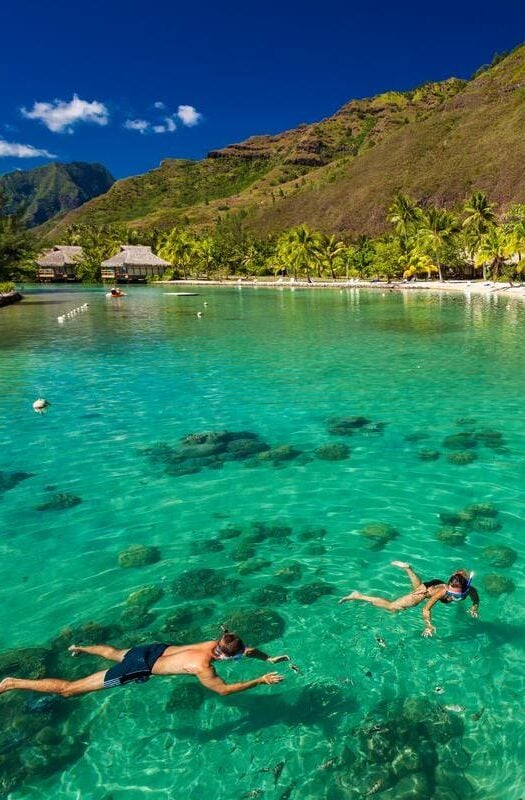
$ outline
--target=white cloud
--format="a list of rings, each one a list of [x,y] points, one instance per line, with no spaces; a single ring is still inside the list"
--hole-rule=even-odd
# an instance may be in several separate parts
[[[27,145],[18,143],[8,142],[0,138],[0,157],[31,158],[37,158],[41,157],[50,158],[55,158],[56,156],[43,149],[38,149],[31,145]]]
[[[172,133],[177,130],[177,123],[180,122],[185,126],[190,127],[197,125],[203,116],[192,106],[184,105],[179,105],[177,113],[169,114],[163,118],[158,117],[158,121],[139,118],[135,119],[129,119],[124,122],[124,127],[130,130],[136,131],[142,134],[149,133],[159,134]],[[158,101],[154,103],[154,107],[160,110],[165,108],[164,102]]]
[[[150,124],[147,120],[141,119],[136,119],[132,120],[125,120],[124,127],[129,130],[137,131],[143,134],[150,128]]]
[[[185,126],[191,127],[198,124],[202,116],[193,106],[185,105],[179,105],[178,107],[177,116],[182,122]]]
[[[21,109],[23,115],[29,119],[40,120],[51,132],[73,132],[73,125],[79,122],[89,122],[104,126],[108,123],[109,113],[105,105],[98,101],[90,102],[83,100],[75,94],[70,102],[56,99],[51,103],[45,102],[35,102],[31,110]]]
[[[173,118],[174,117],[165,117],[164,123],[155,125],[153,127],[153,131],[157,134],[161,134],[169,132],[174,132],[177,130],[177,126]]]

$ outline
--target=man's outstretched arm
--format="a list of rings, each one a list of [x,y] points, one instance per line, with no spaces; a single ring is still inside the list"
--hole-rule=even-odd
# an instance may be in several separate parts
[[[282,676],[277,673],[268,673],[257,678],[249,681],[227,684],[216,674],[214,669],[211,666],[195,674],[198,680],[207,688],[214,692],[224,696],[245,691],[263,684],[269,685],[278,683],[283,680]]]
[[[252,658],[265,661],[271,663],[279,663],[285,661],[289,661],[290,657],[286,655],[271,657],[264,652],[256,648],[251,648],[247,647],[244,652],[245,657]]]

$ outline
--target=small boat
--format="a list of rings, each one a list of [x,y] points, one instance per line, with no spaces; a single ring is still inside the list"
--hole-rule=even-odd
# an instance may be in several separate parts
[[[199,293],[191,292],[164,292],[163,294],[166,296],[198,296]]]

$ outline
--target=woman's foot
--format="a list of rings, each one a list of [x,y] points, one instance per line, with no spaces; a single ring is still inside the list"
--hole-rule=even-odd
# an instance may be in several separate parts
[[[352,600],[359,599],[360,595],[361,594],[357,591],[353,591],[352,593],[344,597],[340,600],[339,599],[339,604],[343,603],[344,602]]]
[[[391,565],[399,568],[406,569],[410,569],[410,565],[409,563],[395,560],[391,562]]]
[[[12,683],[12,678],[7,677],[0,681],[0,694],[5,692],[8,691],[13,688]]]

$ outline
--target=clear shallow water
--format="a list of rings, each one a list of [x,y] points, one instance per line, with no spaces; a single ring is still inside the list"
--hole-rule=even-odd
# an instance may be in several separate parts
[[[66,289],[33,291],[22,304],[1,310],[0,321],[0,470],[33,473],[0,497],[0,558],[1,649],[50,644],[63,629],[90,622],[118,625],[130,591],[158,584],[166,590],[149,623],[124,635],[129,644],[161,636],[166,619],[185,601],[172,594],[172,583],[186,569],[211,568],[240,585],[194,603],[207,612],[188,627],[209,637],[235,608],[258,607],[252,596],[257,589],[283,580],[277,573],[292,562],[301,565],[302,577],[288,584],[289,600],[269,606],[286,621],[284,636],[263,646],[272,653],[289,652],[303,669],[300,675],[280,666],[286,683],[225,699],[209,695],[199,708],[164,709],[182,679],[165,679],[61,703],[52,725],[80,748],[61,765],[47,754],[47,768],[26,768],[42,759],[31,740],[14,743],[26,766],[16,799],[46,797],[112,799],[185,797],[331,798],[461,798],[516,800],[523,796],[521,727],[523,713],[525,446],[522,422],[525,307],[503,299],[407,293],[206,289],[197,297],[169,297],[159,288],[131,288],[124,301],[107,300],[102,292]],[[348,443],[352,456],[342,461],[296,459],[279,468],[228,461],[223,468],[174,477],[140,451],[159,441],[174,446],[188,433],[223,429],[255,432],[272,445],[290,444],[313,458],[316,447],[333,442]],[[437,637],[422,640],[420,608],[394,616],[360,603],[337,606],[337,599],[354,588],[393,597],[408,591],[405,575],[389,565],[393,558],[409,560],[424,579],[446,577],[460,565],[474,570],[481,595],[481,620],[471,621],[464,605],[434,610]],[[470,530],[463,545],[455,548],[436,539],[440,513],[483,502],[495,504],[502,527],[494,532]],[[217,537],[226,524],[248,530],[254,521],[291,526],[291,535],[256,543],[256,556],[270,562],[258,572],[240,575],[234,555],[240,540]],[[506,445],[496,451],[479,444],[473,464],[449,464],[441,440],[468,427],[502,431]],[[348,439],[328,434],[327,418],[359,415],[387,424],[381,434],[361,430]],[[118,552],[136,542],[160,547],[160,562],[131,570],[118,567]],[[394,525],[399,536],[374,552],[360,530],[372,521]],[[519,555],[511,568],[492,568],[482,551],[489,544],[511,545]],[[513,579],[516,590],[494,598],[483,589],[483,579],[491,572]],[[298,601],[296,590],[315,581],[325,581],[334,591],[309,605]],[[57,491],[82,497],[80,505],[60,511],[35,510]],[[245,679],[265,671],[258,662],[219,667],[225,680]],[[327,529],[323,541],[303,541],[300,533],[313,524]],[[90,309],[59,326],[56,316],[87,301]],[[53,402],[46,417],[33,414],[30,403],[40,395]],[[439,460],[426,462],[417,457],[421,447],[440,450]],[[99,670],[101,663],[85,656],[79,669]],[[218,539],[225,549],[208,551],[206,541]],[[414,443],[404,438],[417,430],[428,436]],[[0,715],[13,713],[2,698]]]

